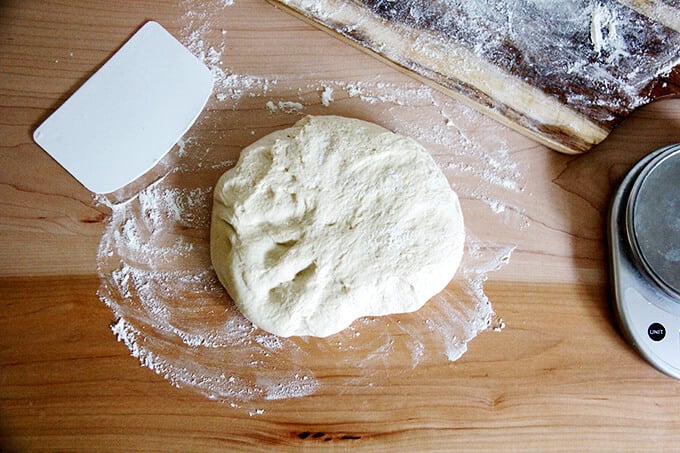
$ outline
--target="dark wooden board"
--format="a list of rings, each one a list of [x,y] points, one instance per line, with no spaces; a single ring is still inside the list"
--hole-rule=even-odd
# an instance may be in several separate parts
[[[580,153],[588,150],[606,138],[613,128],[639,106],[680,93],[680,40],[679,25],[680,9],[669,2],[619,2],[610,0],[553,2],[530,0],[512,2],[441,0],[437,1],[419,0],[270,0],[275,4],[363,49],[367,50],[437,88],[459,98],[508,125],[556,150],[568,153]]]

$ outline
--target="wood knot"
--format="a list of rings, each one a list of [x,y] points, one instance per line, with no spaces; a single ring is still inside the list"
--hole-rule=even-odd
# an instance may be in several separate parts
[[[317,432],[305,431],[297,434],[297,438],[304,440],[321,440],[327,442],[338,440],[357,440],[361,439],[361,436],[355,435],[335,433],[328,434],[323,432]]]

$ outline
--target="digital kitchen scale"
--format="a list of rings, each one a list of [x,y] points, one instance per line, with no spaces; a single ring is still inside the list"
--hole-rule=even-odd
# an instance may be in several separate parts
[[[650,364],[668,375],[680,379],[680,144],[675,144],[658,150],[645,157],[630,170],[615,193],[610,211],[609,232],[611,271],[615,311],[622,331],[626,338]]]

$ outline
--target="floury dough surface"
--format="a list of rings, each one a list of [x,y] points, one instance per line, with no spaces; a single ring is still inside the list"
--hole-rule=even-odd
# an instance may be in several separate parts
[[[290,128],[272,133],[244,149],[236,166],[225,173],[216,184],[211,223],[211,257],[216,273],[242,313],[258,327],[281,336],[328,336],[349,326],[356,318],[415,311],[445,287],[456,272],[462,257],[465,237],[463,219],[457,196],[429,154],[415,141],[368,122],[335,116],[307,116]]]

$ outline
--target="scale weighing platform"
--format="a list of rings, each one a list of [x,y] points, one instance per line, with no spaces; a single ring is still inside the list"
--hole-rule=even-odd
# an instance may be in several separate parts
[[[650,364],[668,375],[680,379],[680,144],[676,144],[655,151],[638,162],[627,174],[615,194],[611,206],[609,226],[610,259],[615,312],[622,331],[626,338]]]

